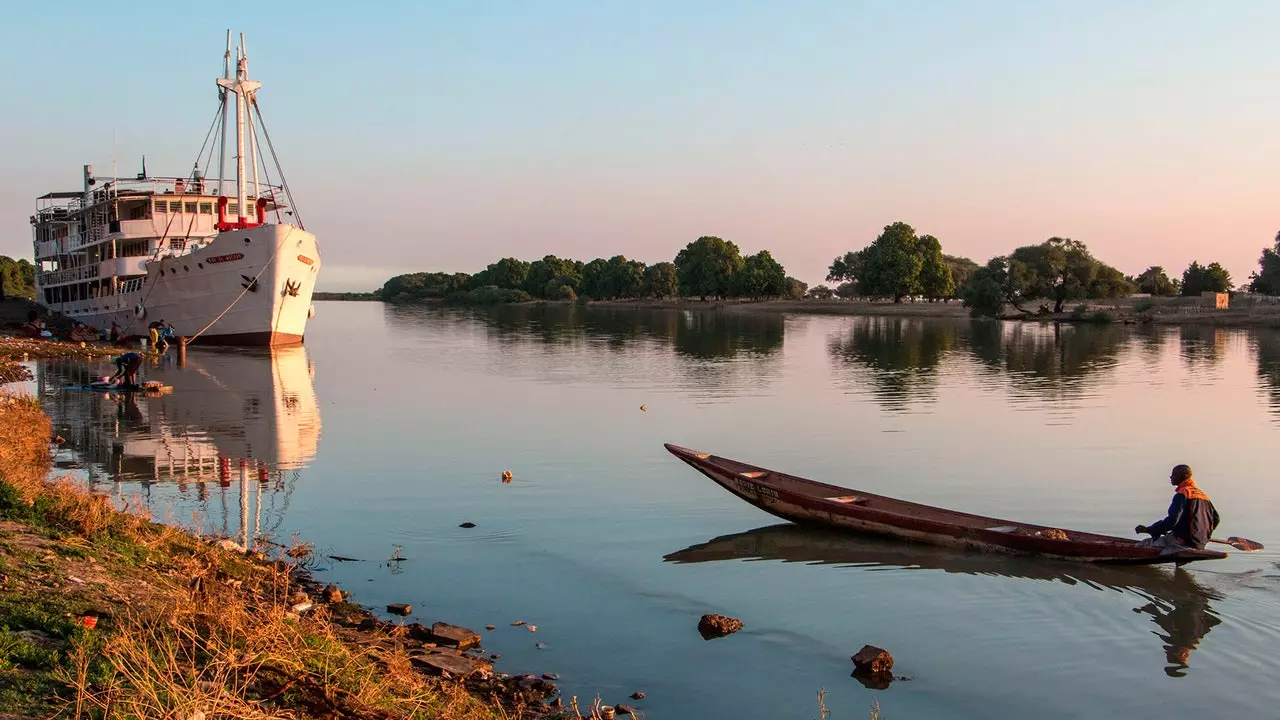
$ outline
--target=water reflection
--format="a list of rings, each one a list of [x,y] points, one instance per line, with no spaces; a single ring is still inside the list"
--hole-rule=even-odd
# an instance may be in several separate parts
[[[1251,343],[1256,356],[1258,380],[1269,396],[1273,413],[1280,422],[1280,332],[1267,330],[1254,333],[1251,337]]]
[[[903,410],[913,399],[931,400],[939,382],[938,368],[945,356],[958,346],[959,325],[943,322],[891,317],[859,317],[852,320],[849,331],[828,339],[828,352],[833,359],[870,370],[872,393],[886,410]]]
[[[542,380],[579,382],[603,372],[607,376],[635,381],[646,376],[660,375],[663,381],[698,391],[704,396],[729,387],[762,388],[777,374],[785,333],[785,317],[776,313],[752,313],[709,309],[703,310],[650,309],[626,304],[581,305],[574,303],[532,303],[471,308],[431,306],[385,306],[385,317],[396,332],[428,339],[436,337],[442,325],[482,328],[488,343],[502,349],[501,354],[471,355],[486,357],[493,373],[509,377],[532,373]],[[553,354],[557,362],[548,364],[542,355]]]
[[[982,321],[973,321],[970,326],[970,346],[976,358],[995,374],[1005,377],[1018,389],[1037,395],[1058,398],[1086,394],[1086,380],[1096,379],[1099,374],[1115,367],[1128,336],[1124,329],[1110,325],[1098,326]]]
[[[1168,571],[1157,568],[1065,563],[963,551],[882,540],[785,523],[724,536],[666,555],[663,561],[675,563],[697,563],[730,560],[779,560],[785,562],[849,565],[874,570],[940,570],[947,573],[1051,581],[1131,594],[1144,602],[1132,612],[1151,617],[1160,630],[1155,633],[1163,642],[1164,672],[1171,677],[1184,677],[1190,656],[1210,630],[1221,622],[1209,603],[1223,599],[1219,593],[1202,586],[1185,570]]]
[[[1180,354],[1189,367],[1195,368],[1199,366],[1211,367],[1223,359],[1228,351],[1231,332],[1227,329],[1208,326],[1187,325],[1179,327],[1178,333],[1179,337]]]
[[[81,472],[94,490],[109,489],[122,496],[136,492],[156,510],[196,510],[225,534],[238,534],[243,542],[254,536],[269,534],[282,520],[297,473],[315,457],[321,430],[320,413],[313,383],[313,367],[304,348],[289,348],[266,352],[202,349],[189,351],[185,367],[180,367],[173,353],[145,365],[140,378],[173,387],[171,392],[156,396],[95,392],[78,389],[103,373],[106,366],[54,360],[37,365],[36,392],[58,431],[67,441],[54,460],[57,470]],[[238,484],[239,518],[236,523],[228,492]],[[251,514],[249,494],[255,496]]]

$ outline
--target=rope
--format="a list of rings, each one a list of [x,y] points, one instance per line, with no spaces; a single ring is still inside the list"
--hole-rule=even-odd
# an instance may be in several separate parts
[[[293,228],[289,225],[289,229],[279,243],[270,259],[264,265],[254,277],[252,281],[247,284],[241,292],[223,311],[196,334],[187,339],[188,343],[192,342],[213,326],[217,322],[239,302],[249,290],[249,288],[253,287],[258,279],[274,262],[281,248],[290,235]]]

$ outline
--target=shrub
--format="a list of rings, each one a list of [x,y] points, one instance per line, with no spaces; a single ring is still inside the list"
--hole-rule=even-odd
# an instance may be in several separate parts
[[[1141,299],[1134,303],[1134,311],[1138,313],[1144,313],[1152,310],[1155,305],[1154,301],[1147,299]]]
[[[1073,321],[1082,321],[1086,320],[1088,314],[1089,308],[1087,304],[1081,303],[1074,308],[1070,314],[1070,319]]]
[[[1091,323],[1102,324],[1107,324],[1114,321],[1114,317],[1109,311],[1099,310],[1087,316],[1087,321]]]

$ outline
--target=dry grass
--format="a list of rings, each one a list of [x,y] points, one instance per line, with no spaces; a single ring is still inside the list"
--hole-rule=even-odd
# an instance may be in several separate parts
[[[317,606],[300,614],[291,611],[302,591],[296,572],[313,551],[301,544],[270,561],[259,555],[230,552],[173,527],[151,523],[145,508],[119,508],[68,480],[48,481],[50,425],[35,401],[7,396],[0,405],[0,585],[0,640],[19,650],[0,652],[0,662],[12,657],[19,676],[0,675],[0,718],[43,717],[51,710],[61,717],[153,720],[293,718],[376,720],[395,718],[477,720],[531,716],[515,705],[507,712],[494,697],[477,695],[476,687],[419,673],[400,634],[356,631],[350,617],[367,617],[357,606]],[[8,637],[5,625],[30,629],[55,648],[40,652]],[[74,618],[99,612],[96,630],[84,629]]]

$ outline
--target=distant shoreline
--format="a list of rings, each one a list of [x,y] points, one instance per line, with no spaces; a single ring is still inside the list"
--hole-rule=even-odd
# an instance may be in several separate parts
[[[643,299],[639,300],[588,301],[587,307],[629,308],[639,310],[717,311],[739,313],[777,313],[803,315],[887,316],[923,318],[970,319],[969,311],[959,302],[909,302],[899,303],[858,300],[748,300]],[[1091,309],[1086,317],[1073,317],[1070,312],[1045,315],[1009,313],[998,319],[1025,322],[1099,324],[1107,323],[1234,327],[1280,328],[1280,305],[1255,305],[1217,310],[1200,306],[1194,298],[1157,298],[1149,311],[1135,311],[1135,305],[1147,298],[1130,298],[1103,304],[1083,303]],[[377,301],[373,294],[331,293],[324,297],[317,293],[314,299],[333,301],[353,300]],[[404,305],[474,307],[469,305],[450,305],[441,300],[424,300]],[[536,300],[522,305],[572,305],[574,301]],[[1091,317],[1099,312],[1106,314],[1107,321]],[[343,295],[362,295],[356,298],[334,297]]]

